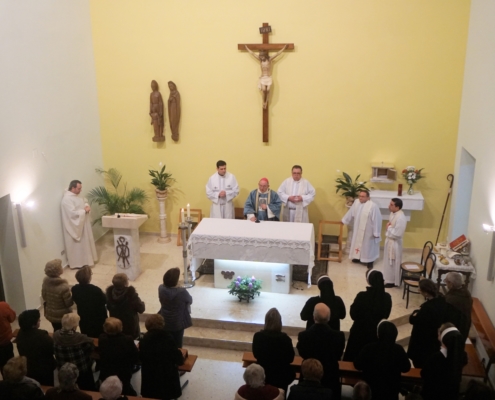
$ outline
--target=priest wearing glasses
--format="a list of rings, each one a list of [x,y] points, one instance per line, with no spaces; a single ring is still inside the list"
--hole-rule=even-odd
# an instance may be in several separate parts
[[[244,212],[248,220],[255,222],[256,221],[270,220],[271,221],[279,221],[282,202],[277,193],[269,188],[269,182],[267,178],[262,178],[259,182],[258,189],[251,191],[245,203]]]

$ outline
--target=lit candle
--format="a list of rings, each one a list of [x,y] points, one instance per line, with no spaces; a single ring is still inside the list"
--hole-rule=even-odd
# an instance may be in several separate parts
[[[184,209],[182,207],[181,212],[181,222],[184,223],[185,223]]]
[[[187,216],[189,219],[191,215],[190,214],[190,204],[187,204]]]

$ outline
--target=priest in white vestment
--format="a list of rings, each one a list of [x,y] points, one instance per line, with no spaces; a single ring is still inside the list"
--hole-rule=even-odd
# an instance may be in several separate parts
[[[308,206],[314,199],[316,193],[314,187],[306,179],[302,178],[302,167],[298,165],[294,165],[292,168],[292,177],[288,178],[282,182],[277,192],[284,205],[281,221],[290,222],[300,222],[309,223],[308,210]]]
[[[383,275],[385,283],[385,287],[389,287],[400,286],[400,278],[402,258],[403,242],[403,236],[405,232],[407,224],[407,219],[402,209],[403,203],[401,199],[397,198],[393,198],[390,202],[389,207],[390,213],[389,221],[386,226],[386,238],[384,248]]]
[[[210,218],[235,219],[235,213],[233,200],[239,193],[239,188],[235,176],[227,171],[227,166],[225,161],[219,160],[217,163],[217,172],[210,177],[206,186],[206,192],[208,199],[212,202],[210,210]]]
[[[352,206],[341,221],[346,225],[353,224],[353,232],[349,257],[354,263],[365,263],[369,269],[373,268],[373,263],[379,256],[379,246],[381,238],[381,231],[382,219],[379,207],[375,203],[370,200],[369,192],[365,191],[361,191],[358,198],[354,202]]]
[[[61,203],[61,207],[65,248],[70,268],[81,268],[86,265],[90,266],[94,265],[97,260],[97,256],[94,239],[91,227],[91,223],[89,215],[90,209],[89,205],[84,198],[79,197],[82,187],[81,181],[74,180],[70,183],[68,191],[65,192]]]

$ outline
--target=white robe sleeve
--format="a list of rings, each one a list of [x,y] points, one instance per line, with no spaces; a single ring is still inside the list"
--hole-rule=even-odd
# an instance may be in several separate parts
[[[302,195],[302,203],[303,207],[307,207],[314,199],[316,192],[313,186],[307,180],[307,193]]]
[[[283,181],[278,190],[277,193],[279,196],[284,205],[287,205],[288,199],[290,195],[286,193],[287,189],[286,185],[287,181],[287,179]]]
[[[227,202],[229,202],[233,200],[239,193],[239,187],[236,179],[234,175],[230,174],[229,179],[230,177],[229,181],[231,188],[227,188],[225,189],[226,193],[226,198]]]
[[[218,203],[219,194],[219,190],[215,190],[214,187],[214,183],[212,182],[213,178],[214,177],[210,177],[206,186],[206,193],[209,200],[216,204]]]
[[[342,221],[343,224],[348,225],[352,224],[353,222],[356,210],[356,201],[360,201],[358,200],[356,200],[343,218]]]
[[[86,213],[84,209],[78,209],[76,199],[72,199],[68,196],[64,196],[61,204],[63,225],[66,230],[73,239],[79,241],[82,235],[85,223]]]
[[[373,224],[373,235],[375,238],[375,242],[379,242],[381,240],[381,236],[382,220],[381,213],[377,205],[375,203],[371,212],[372,214],[372,218],[371,220]]]
[[[395,240],[401,239],[403,236],[405,232],[407,224],[407,221],[405,217],[400,217],[396,222],[394,227],[389,226],[387,229],[386,236]]]

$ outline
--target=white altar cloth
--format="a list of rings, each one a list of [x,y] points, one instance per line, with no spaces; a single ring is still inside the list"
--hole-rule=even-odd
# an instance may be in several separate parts
[[[308,265],[308,285],[311,285],[311,274],[314,263],[314,252],[315,242],[313,225],[309,223],[299,223],[264,221],[257,223],[248,220],[220,219],[204,218],[191,234],[188,245],[191,258],[199,258],[269,262]],[[194,277],[195,263],[191,262],[191,271]]]

